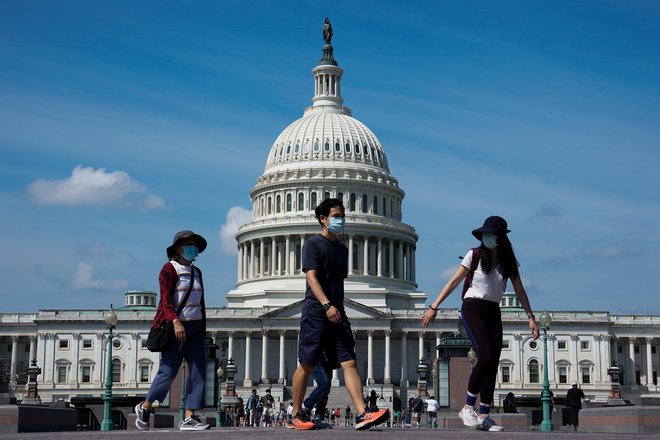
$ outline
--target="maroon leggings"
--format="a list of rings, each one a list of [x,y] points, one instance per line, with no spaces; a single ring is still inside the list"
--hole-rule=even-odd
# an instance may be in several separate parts
[[[480,402],[488,405],[492,404],[502,346],[503,333],[500,308],[498,303],[472,298],[466,298],[463,302],[461,311],[464,326],[471,340],[478,357],[477,362],[471,373],[468,385],[468,392],[480,396]]]

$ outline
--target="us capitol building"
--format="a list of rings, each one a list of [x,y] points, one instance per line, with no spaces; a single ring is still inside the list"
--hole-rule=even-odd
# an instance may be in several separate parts
[[[344,200],[348,222],[342,239],[349,249],[349,274],[345,284],[345,306],[355,334],[358,366],[367,393],[372,389],[392,403],[418,392],[420,363],[433,371],[427,374],[429,394],[434,390],[442,407],[463,405],[465,381],[457,385],[461,391],[451,395],[450,358],[438,356],[435,347],[461,340],[459,314],[456,309],[441,309],[435,322],[425,330],[419,326],[428,295],[417,290],[415,250],[418,237],[413,227],[403,222],[402,201],[405,194],[397,179],[390,172],[386,153],[377,136],[345,107],[341,92],[344,71],[334,59],[331,35],[326,33],[322,57],[313,71],[313,103],[276,138],[267,156],[265,168],[251,192],[253,219],[236,233],[238,256],[236,288],[226,294],[228,307],[207,309],[208,362],[206,404],[213,407],[218,390],[217,366],[231,359],[236,367],[237,394],[246,397],[254,386],[264,392],[269,387],[278,401],[291,400],[291,378],[297,364],[297,340],[305,280],[300,257],[305,240],[321,231],[313,210],[321,200],[331,197]],[[34,359],[43,372],[38,378],[39,394],[44,402],[82,396],[102,396],[107,367],[112,371],[114,396],[145,395],[158,366],[160,355],[143,348],[158,300],[155,291],[127,291],[122,308],[116,309],[119,318],[110,366],[107,362],[107,336],[103,310],[40,310],[34,313],[0,313],[0,396],[24,398],[29,361]],[[609,368],[615,360],[623,372],[623,396],[630,401],[660,396],[657,374],[660,363],[660,316],[612,315],[606,312],[580,312],[552,311],[547,367],[551,390],[561,397],[575,380],[593,402],[605,402],[610,390]],[[531,340],[526,317],[513,293],[506,293],[502,301],[504,340],[495,398],[498,406],[509,391],[519,396],[540,396],[543,379],[543,342]],[[334,371],[331,397],[349,403],[341,371]]]

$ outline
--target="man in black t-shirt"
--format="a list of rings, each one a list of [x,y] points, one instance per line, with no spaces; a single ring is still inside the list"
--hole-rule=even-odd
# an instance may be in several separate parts
[[[301,320],[298,353],[299,364],[293,376],[293,410],[294,416],[290,427],[302,430],[313,429],[314,425],[301,410],[309,376],[324,354],[331,365],[337,364],[342,367],[346,386],[356,410],[356,429],[363,430],[384,422],[390,417],[388,409],[373,411],[367,410],[362,399],[363,391],[360,377],[357,368],[354,339],[349,321],[344,310],[344,280],[348,275],[348,249],[338,238],[338,234],[342,233],[345,225],[345,212],[342,202],[337,199],[325,199],[315,210],[316,218],[322,227],[321,233],[306,240],[302,250],[302,268],[306,275],[306,293],[301,312]]]

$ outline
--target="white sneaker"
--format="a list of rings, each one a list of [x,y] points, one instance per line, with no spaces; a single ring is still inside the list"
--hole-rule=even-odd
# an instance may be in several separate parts
[[[470,427],[475,427],[481,425],[478,419],[478,415],[473,409],[468,407],[464,407],[458,414],[462,420],[464,425]]]
[[[202,423],[198,416],[192,415],[184,420],[178,428],[183,431],[189,430],[193,431],[204,430],[209,429],[210,425],[208,424]]]
[[[496,432],[498,432],[503,431],[503,427],[498,425],[487,415],[482,419],[480,418],[478,419],[481,424],[481,425],[478,429],[485,431]]]

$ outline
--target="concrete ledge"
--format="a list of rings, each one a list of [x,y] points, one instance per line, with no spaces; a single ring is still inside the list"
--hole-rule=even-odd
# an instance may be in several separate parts
[[[660,433],[660,407],[654,406],[623,406],[619,407],[607,407],[582,409],[579,414],[580,431],[587,432],[626,433]]]
[[[42,432],[71,431],[76,431],[78,418],[77,411],[72,408],[53,408],[45,406],[19,405],[0,405],[0,433]]]

